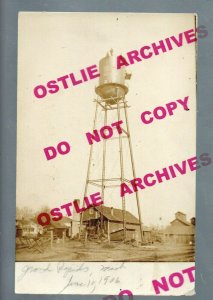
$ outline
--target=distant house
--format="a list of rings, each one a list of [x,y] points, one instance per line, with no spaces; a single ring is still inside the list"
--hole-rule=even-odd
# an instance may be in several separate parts
[[[101,215],[103,219],[103,228],[104,234],[111,240],[118,241],[124,239],[123,218],[123,211],[120,209],[104,206],[91,207],[84,212],[83,217],[83,224],[90,228],[93,228],[97,235],[100,231]],[[136,240],[141,240],[140,226],[139,219],[129,212],[127,211],[125,212],[126,228],[126,239],[129,240],[133,239]],[[145,238],[151,236],[150,231],[146,226],[146,230],[144,230],[143,235]]]
[[[32,219],[27,219],[21,218],[23,219],[16,219],[16,237],[35,237],[39,235],[39,234],[43,234],[43,227],[37,223]]]
[[[186,216],[187,215],[182,212],[177,212],[175,215],[175,220],[171,221],[169,226],[164,230],[164,238],[165,242],[170,242],[180,244],[191,244],[195,242],[195,218],[192,218],[190,223],[187,221]]]

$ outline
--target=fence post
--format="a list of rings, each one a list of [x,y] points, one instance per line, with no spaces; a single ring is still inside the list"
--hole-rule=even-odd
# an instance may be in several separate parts
[[[51,232],[51,248],[53,248],[53,230],[51,230],[50,234]]]
[[[63,231],[63,238],[62,241],[64,245],[65,242],[65,231]]]

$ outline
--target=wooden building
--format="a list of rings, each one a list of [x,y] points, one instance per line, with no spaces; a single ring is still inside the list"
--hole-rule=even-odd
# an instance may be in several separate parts
[[[16,219],[16,237],[37,237],[40,233],[40,235],[43,234],[43,227],[37,223],[32,219],[26,219],[22,218],[20,219]]]
[[[177,212],[175,215],[175,220],[171,221],[169,226],[164,230],[164,241],[167,242],[178,244],[194,244],[195,240],[195,218],[191,218],[191,222],[188,222],[186,218],[186,214],[185,214],[181,212]]]
[[[61,220],[57,221],[52,221],[51,224],[52,228],[53,226],[53,230],[54,236],[56,236],[58,238],[62,238],[63,236],[63,232],[66,237],[71,237],[72,233],[72,220],[69,218],[64,216]]]
[[[123,219],[123,211],[120,209],[104,206],[99,206],[97,207],[91,207],[84,212],[83,217],[83,224],[86,226],[89,233],[91,232],[93,236],[100,234],[101,214],[103,217],[103,234],[109,239],[115,241],[124,240]],[[140,226],[139,219],[129,212],[127,211],[125,212],[126,226],[126,240],[141,240]],[[142,232],[144,236],[149,237],[150,235],[150,231],[146,226],[146,231]]]

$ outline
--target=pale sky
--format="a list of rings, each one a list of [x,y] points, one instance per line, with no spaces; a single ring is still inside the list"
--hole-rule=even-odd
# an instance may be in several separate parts
[[[18,96],[17,199],[17,206],[28,206],[38,210],[41,206],[58,207],[77,198],[82,199],[84,191],[90,146],[87,141],[85,133],[92,130],[95,109],[94,96],[98,78],[59,92],[39,100],[33,94],[33,88],[38,85],[95,64],[112,48],[116,56],[137,49],[194,27],[194,15],[190,14],[90,13],[19,13],[18,55]],[[132,79],[128,81],[129,89],[126,99],[129,105],[128,114],[137,178],[146,174],[192,157],[196,154],[196,100],[195,43],[189,44],[184,46],[128,67],[127,71],[132,73]],[[143,224],[148,225],[153,224],[166,225],[174,219],[175,212],[180,211],[186,213],[188,219],[195,216],[195,172],[187,172],[187,174],[139,192]],[[188,95],[190,111],[184,111],[180,106],[171,117],[145,125],[140,120],[141,113],[146,110],[152,110],[156,107],[178,99],[182,99]],[[49,146],[55,146],[62,141],[68,141],[71,145],[71,152],[67,155],[58,155],[55,159],[47,161],[44,154],[43,149]],[[118,164],[117,147],[109,149],[107,171],[113,177],[113,171]],[[118,189],[115,195],[109,195],[104,205],[121,208],[121,200]],[[137,213],[135,195],[133,194],[126,199],[127,209],[133,213]],[[93,147],[100,158],[101,142]]]

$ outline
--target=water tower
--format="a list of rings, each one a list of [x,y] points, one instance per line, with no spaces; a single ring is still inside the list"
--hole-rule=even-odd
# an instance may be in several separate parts
[[[100,75],[99,80],[99,84],[95,89],[97,96],[95,100],[96,105],[95,114],[93,125],[93,130],[101,127],[97,125],[97,117],[99,113],[101,116],[101,126],[106,126],[113,113],[114,122],[115,121],[123,120],[122,129],[122,134],[109,140],[101,140],[102,146],[101,152],[102,158],[101,164],[98,165],[100,171],[100,177],[95,178],[92,169],[93,163],[96,158],[93,158],[94,154],[94,148],[96,145],[92,144],[90,150],[84,196],[88,196],[88,190],[89,186],[93,185],[101,189],[102,200],[104,201],[104,205],[107,205],[107,197],[105,197],[106,189],[111,188],[120,188],[121,183],[125,182],[129,182],[128,178],[136,177],[130,133],[128,119],[127,110],[128,106],[125,97],[128,92],[128,88],[125,81],[130,79],[131,75],[127,73],[124,67],[117,69],[116,57],[112,55],[114,50],[110,50],[105,57],[100,60],[99,65],[99,69]],[[113,146],[113,150],[110,151],[114,153],[118,152],[119,165],[118,176],[114,176],[114,174],[106,174],[106,169],[110,161],[108,161],[107,152],[108,146],[107,144],[112,142],[112,140],[118,139],[118,143]],[[123,223],[124,241],[126,238],[126,202],[125,197],[122,197],[122,203],[120,196],[116,201],[120,201],[123,215]],[[136,203],[140,227],[141,241],[143,237],[142,224],[140,206],[140,202],[138,192],[135,193]],[[128,158],[130,167],[131,177],[125,178],[125,174],[124,145],[124,138],[127,142],[127,146],[125,150],[126,158]],[[84,214],[82,212],[80,222],[80,232],[79,236],[80,238]],[[103,226],[102,221],[103,217],[101,213],[101,227]]]

